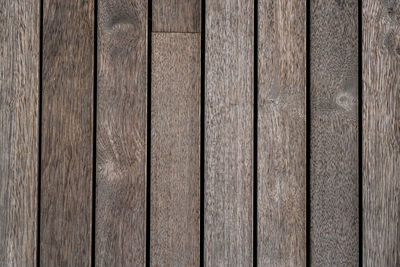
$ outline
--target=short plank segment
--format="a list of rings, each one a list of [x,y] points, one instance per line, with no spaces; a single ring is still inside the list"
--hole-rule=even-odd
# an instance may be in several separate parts
[[[254,53],[254,2],[246,0],[216,0],[206,2],[205,65],[205,194],[205,222],[204,261],[206,266],[252,266],[253,260],[253,138],[254,130],[253,119],[254,105],[254,67],[253,63]]]
[[[152,131],[151,150],[151,250],[150,254],[151,266],[199,266],[200,258],[200,136],[201,62],[200,64],[201,50],[200,34],[152,33],[152,60],[151,127]]]
[[[400,266],[400,146],[400,14],[400,1],[383,1],[363,0],[363,7],[363,133],[363,262],[363,266]]]
[[[305,23],[306,13],[305,1],[297,0],[272,1],[268,0],[259,0],[258,49],[258,93],[258,195],[258,266],[305,266],[306,246],[306,217],[305,212],[306,202],[305,113],[306,47],[306,27]]]
[[[340,1],[331,1],[311,0],[311,23],[310,27],[311,39],[310,47],[311,73],[311,152],[310,166],[311,192],[311,230],[310,234],[311,242],[311,266],[358,266],[359,235],[358,162],[358,22],[358,0]]]
[[[174,32],[178,33],[195,32],[201,32],[201,0],[152,0],[152,32]]]
[[[0,2],[0,143],[0,266],[36,266],[37,212],[38,156],[38,109],[39,87],[39,30],[40,4],[38,0],[6,0]]]
[[[62,0],[44,0],[43,56],[42,135],[41,213],[40,238],[40,266],[90,266],[91,260],[92,200],[92,179],[93,117],[93,94],[94,14],[93,1],[81,0],[66,1]]]
[[[96,207],[95,248],[96,263],[100,266],[145,266],[146,237],[146,200],[147,108],[147,0],[99,0],[98,15],[98,67],[97,126]]]

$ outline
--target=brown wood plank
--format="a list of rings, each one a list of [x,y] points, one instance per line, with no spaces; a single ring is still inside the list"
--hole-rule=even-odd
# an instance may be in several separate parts
[[[311,0],[311,23],[310,27],[311,39],[310,55],[311,65],[311,144],[310,174],[311,184],[311,230],[310,234],[311,242],[311,266],[358,266],[359,231],[358,166],[358,24],[358,0],[340,1],[329,1]]]
[[[201,0],[152,0],[152,31],[155,32],[201,32]]]
[[[0,2],[0,141],[0,266],[36,266],[37,212],[38,156],[38,108],[39,86],[39,31],[40,3],[36,0],[8,0]]]
[[[100,0],[98,14],[99,21],[98,32],[98,87],[97,128],[97,156],[96,221],[95,246],[96,263],[100,266],[145,266],[146,230],[146,171],[147,139],[146,135],[147,119],[147,0]]]
[[[363,126],[363,258],[363,266],[400,266],[400,141],[400,33],[400,1],[380,1],[364,0],[363,5]]]
[[[306,217],[305,213],[306,201],[306,170],[305,123],[306,39],[306,2],[299,0],[294,1],[290,0],[279,1],[259,0],[258,76],[259,83],[258,88],[258,177],[258,266],[305,266],[306,246]]]
[[[206,26],[205,41],[206,45],[205,66],[205,195],[205,239],[204,244],[205,260],[205,266],[251,266],[253,262],[253,143],[254,81],[253,66],[254,50],[254,2],[246,0],[217,0],[206,2]]]
[[[151,242],[151,249],[150,254],[151,266],[199,266],[200,258],[200,137],[201,61],[201,49],[200,34],[183,33],[152,33],[152,62],[151,127],[152,131],[151,150]]]
[[[75,0],[70,1],[58,0],[44,0],[43,57],[42,128],[42,152],[40,250],[40,265],[45,266],[89,266],[91,261],[92,200],[92,181],[93,115],[93,94],[94,14],[93,1]]]

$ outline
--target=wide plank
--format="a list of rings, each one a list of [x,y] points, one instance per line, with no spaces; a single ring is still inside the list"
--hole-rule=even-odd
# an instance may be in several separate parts
[[[363,5],[363,44],[362,48],[363,60],[363,129],[362,133],[363,141],[362,163],[363,169],[363,266],[400,266],[400,138],[400,5],[399,1],[380,1],[364,0]]]
[[[310,74],[311,113],[310,174],[311,219],[310,224],[311,252],[311,266],[358,266],[359,252],[359,207],[358,138],[358,0],[343,1],[331,0],[327,1],[311,0],[310,7],[311,12]]]
[[[94,9],[93,0],[44,0],[43,41],[43,67],[42,118],[41,199],[40,230],[40,266],[89,266],[91,262],[92,211],[93,127],[93,77],[94,69],[93,65],[94,53]]]
[[[151,210],[151,235],[151,249],[150,254],[151,266],[199,266],[200,258],[200,136],[201,62],[200,64],[201,50],[200,34],[184,33],[152,33],[151,114]]]
[[[201,32],[201,0],[152,0],[152,32],[173,32],[177,33],[196,32]]]
[[[40,0],[7,0],[0,2],[0,19],[1,23],[0,30],[0,266],[36,266],[37,238],[37,213],[38,157],[38,130],[39,68],[39,36]]]
[[[306,203],[306,150],[305,143],[306,129],[305,125],[306,59],[306,2],[299,0],[294,1],[290,0],[279,1],[259,0],[258,49],[258,177],[258,254],[258,266],[305,266],[306,250],[306,217],[305,213]]]
[[[98,10],[98,76],[96,162],[96,198],[95,249],[96,263],[100,266],[145,266],[146,236],[146,189],[147,123],[147,0],[100,0]]]
[[[216,0],[206,2],[205,63],[205,189],[205,219],[204,262],[206,266],[252,266],[253,262],[253,173],[254,161],[253,156],[254,114],[254,66],[253,62],[254,54],[254,2],[246,0]]]

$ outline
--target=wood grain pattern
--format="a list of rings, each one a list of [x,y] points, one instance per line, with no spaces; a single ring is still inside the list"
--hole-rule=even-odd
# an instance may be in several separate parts
[[[258,89],[258,185],[258,266],[305,266],[306,246],[306,217],[305,213],[306,201],[306,190],[305,103],[306,60],[306,27],[305,20],[306,16],[305,1],[295,0],[277,1],[259,0],[259,5],[258,78],[259,82]]]
[[[253,262],[253,160],[253,138],[254,130],[253,126],[254,80],[253,66],[254,50],[254,2],[245,0],[217,0],[206,2],[206,26],[205,41],[206,45],[205,66],[205,183],[205,266],[251,266]]]
[[[37,0],[8,0],[0,2],[0,136],[0,266],[36,266],[37,212],[38,156],[38,108],[39,86],[39,28],[40,6]]]
[[[93,1],[81,0],[66,1],[62,0],[44,0],[43,45],[42,139],[41,209],[40,241],[40,266],[89,266],[91,262],[92,199],[92,174],[93,162],[92,158],[93,138],[93,94],[94,14]]]
[[[311,0],[311,45],[310,49],[311,69],[311,145],[310,173],[311,185],[311,227],[310,231],[311,243],[311,266],[358,266],[358,250],[359,246],[358,189],[358,65],[358,0],[342,1],[332,1]]]
[[[146,134],[147,120],[147,0],[99,0],[98,62],[99,66],[98,74],[97,143],[97,161],[96,218],[95,247],[96,263],[100,266],[145,266],[146,230],[146,176],[147,138]]]
[[[187,32],[201,32],[201,0],[153,0],[152,5],[152,32],[176,32],[180,33]]]
[[[201,49],[200,34],[152,33],[152,62],[151,127],[152,131],[151,154],[151,249],[150,254],[151,266],[199,266],[200,258],[200,112],[201,82],[200,78],[201,70]]]
[[[363,234],[363,266],[400,266],[400,144],[400,1],[380,1],[364,0],[363,5],[363,116]]]

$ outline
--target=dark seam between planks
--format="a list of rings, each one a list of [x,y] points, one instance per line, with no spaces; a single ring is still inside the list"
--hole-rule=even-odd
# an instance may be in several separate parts
[[[363,103],[362,98],[362,92],[363,88],[362,79],[362,0],[358,0],[358,128],[359,134],[358,139],[358,149],[359,185],[359,266],[362,266],[363,260],[363,189],[362,184],[363,178],[362,155],[362,141],[363,143],[362,134],[363,129],[362,116],[362,107]]]
[[[43,0],[40,0],[39,23],[39,74],[38,72],[39,78],[39,87],[38,116],[38,165],[37,198],[37,206],[38,204],[37,213],[37,223],[36,228],[37,226],[36,249],[36,265],[39,267],[40,265],[40,228],[41,206],[41,173],[42,139],[42,100],[43,82],[42,84],[43,76]]]
[[[253,69],[254,81],[253,79],[254,86],[253,121],[253,172],[253,266],[256,267],[258,261],[257,257],[258,237],[258,224],[257,220],[258,216],[258,156],[258,0],[254,0],[254,45],[253,43],[254,55]]]
[[[311,38],[310,33],[310,0],[307,0],[306,3],[306,266],[311,266],[311,239],[310,235],[311,231],[310,227],[311,217],[311,191],[310,184],[311,186],[310,175],[310,153],[311,121],[310,90],[310,42]]]

